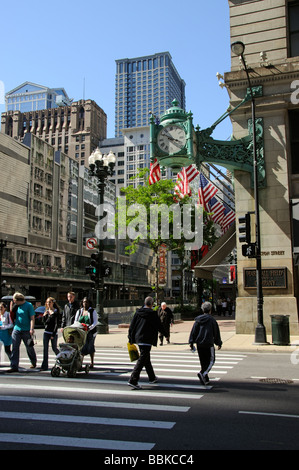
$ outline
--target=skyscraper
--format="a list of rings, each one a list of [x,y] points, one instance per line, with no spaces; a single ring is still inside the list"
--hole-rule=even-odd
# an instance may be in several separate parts
[[[129,59],[128,58],[116,60],[116,78],[115,111],[115,137],[121,136],[121,129],[126,128],[146,126],[149,124],[149,113],[152,112],[158,117],[170,107],[174,98],[178,99],[178,105],[185,110],[185,83],[177,71],[172,61],[172,58],[169,52],[160,52],[152,55]]]

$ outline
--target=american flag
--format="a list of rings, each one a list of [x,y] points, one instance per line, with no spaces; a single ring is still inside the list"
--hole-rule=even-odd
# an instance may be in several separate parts
[[[221,225],[223,232],[226,232],[235,219],[235,212],[231,209],[224,203],[224,212],[223,221],[222,219]]]
[[[220,225],[221,225],[222,221],[223,221],[225,208],[222,202],[215,196],[209,201],[208,205],[208,210],[211,214],[211,219],[216,223]]]
[[[199,172],[195,166],[192,164],[185,168],[186,172],[186,175],[189,182],[192,182],[199,174]]]
[[[150,164],[150,168],[149,183],[151,185],[155,183],[161,179],[161,175],[160,166],[157,160],[157,158],[155,158],[153,163]]]
[[[191,196],[191,191],[189,185],[189,181],[187,175],[186,169],[184,166],[181,171],[177,174],[177,178],[176,183],[174,190],[175,195],[180,198],[184,198],[186,195]]]
[[[174,193],[181,199],[186,196],[186,195],[191,196],[191,190],[189,184],[190,182],[194,180],[199,173],[199,171],[192,165],[187,166],[189,167],[183,167],[181,171],[178,173],[177,178],[176,184],[174,189]]]
[[[208,202],[214,197],[218,190],[201,172],[200,177],[199,189],[198,193],[199,197],[199,202],[208,213],[209,211]]]

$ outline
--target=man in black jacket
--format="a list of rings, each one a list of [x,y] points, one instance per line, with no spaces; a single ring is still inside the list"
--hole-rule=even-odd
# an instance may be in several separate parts
[[[218,345],[218,349],[221,349],[222,343],[219,327],[217,321],[210,315],[212,308],[211,302],[204,302],[201,308],[203,313],[196,317],[189,338],[189,345],[193,351],[193,344],[196,343],[199,358],[201,366],[201,371],[197,374],[199,379],[203,385],[207,385],[209,382],[208,374],[215,362],[215,351],[214,344]]]
[[[80,307],[80,306],[79,302],[78,302],[75,297],[77,295],[73,292],[68,292],[67,296],[68,302],[64,307],[63,314],[62,312],[61,331],[62,331],[64,327],[71,326],[74,322],[75,317],[76,313]]]
[[[143,307],[136,311],[129,328],[128,338],[130,343],[131,344],[135,343],[139,345],[140,355],[132,372],[128,385],[135,389],[142,389],[138,384],[139,379],[142,368],[145,367],[149,379],[149,383],[156,383],[157,381],[151,362],[150,356],[151,346],[157,346],[157,339],[159,330],[163,335],[164,333],[163,327],[160,322],[157,313],[152,308],[154,300],[150,297],[146,297]]]

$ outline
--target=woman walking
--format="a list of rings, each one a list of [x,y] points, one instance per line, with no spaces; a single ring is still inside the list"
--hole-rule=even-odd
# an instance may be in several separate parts
[[[97,322],[97,313],[93,308],[88,298],[86,296],[82,301],[82,306],[77,312],[75,316],[75,321],[88,325],[88,332],[85,344],[81,351],[83,356],[89,354],[91,358],[90,368],[94,368],[94,358],[95,348],[94,343],[97,332],[96,328]]]
[[[58,333],[57,335],[60,312],[58,305],[53,297],[48,297],[45,303],[46,310],[43,315],[43,321],[45,328],[43,338],[43,361],[41,366],[41,370],[48,371],[48,358],[49,342],[51,342],[52,349],[56,356],[59,352],[59,350],[57,347],[57,343]]]

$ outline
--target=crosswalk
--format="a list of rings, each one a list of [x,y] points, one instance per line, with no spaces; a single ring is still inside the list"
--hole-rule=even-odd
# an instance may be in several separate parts
[[[99,348],[95,355],[95,367],[88,375],[79,372],[76,378],[68,378],[64,373],[57,377],[51,377],[50,371],[40,372],[36,369],[28,369],[30,363],[24,354],[20,362],[20,374],[5,374],[5,369],[9,366],[8,362],[1,363],[0,372],[0,439],[2,444],[8,448],[26,448],[34,446],[38,448],[50,447],[73,449],[79,448],[125,450],[152,450],[165,437],[165,433],[175,430],[176,422],[203,399],[221,378],[239,364],[246,356],[242,354],[219,352],[210,376],[210,385],[202,386],[197,377],[199,366],[198,356],[188,351],[169,352],[158,350],[151,352],[152,363],[159,380],[156,384],[149,384],[146,373],[142,372],[140,379],[141,390],[133,390],[127,385],[133,366],[125,349]],[[49,368],[55,364],[55,355],[49,355]],[[38,354],[38,365],[43,358]],[[131,439],[127,437],[131,435],[138,436]],[[5,422],[5,433],[2,429]]]

